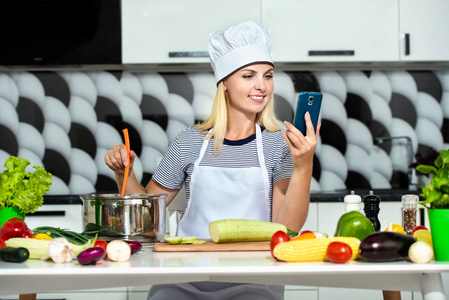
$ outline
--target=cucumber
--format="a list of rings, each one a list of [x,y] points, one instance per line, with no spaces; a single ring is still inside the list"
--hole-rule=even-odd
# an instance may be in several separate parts
[[[181,244],[191,244],[196,241],[197,241],[197,237],[195,236],[184,236],[186,237],[182,237]]]
[[[178,236],[168,236],[170,237],[166,237],[165,239],[168,243],[173,245],[178,244],[180,244],[182,240],[182,237]]]
[[[16,248],[12,247],[5,247],[0,249],[0,260],[7,262],[23,262],[27,260],[29,258],[30,254],[27,248],[21,247]]]
[[[258,220],[240,219],[225,219],[216,221],[210,223],[209,228],[209,233],[211,238],[214,243],[243,242],[256,241],[270,241],[273,234],[278,231],[282,231],[287,233],[287,228],[282,224]]]

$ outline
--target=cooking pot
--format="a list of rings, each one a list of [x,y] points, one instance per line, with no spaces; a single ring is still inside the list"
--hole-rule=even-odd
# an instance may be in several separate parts
[[[99,229],[100,225],[102,230],[99,234],[104,240],[121,239],[137,240],[143,242],[151,242],[162,241],[165,236],[166,212],[166,194],[129,194],[122,196],[119,194],[85,194],[87,195],[79,195],[83,202],[83,222],[84,228],[93,224]]]

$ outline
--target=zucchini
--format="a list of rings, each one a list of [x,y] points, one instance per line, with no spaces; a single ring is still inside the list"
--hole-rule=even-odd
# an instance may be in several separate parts
[[[0,260],[7,262],[23,262],[27,260],[29,258],[30,254],[27,248],[21,247],[16,248],[12,247],[5,247],[0,249]]]
[[[240,219],[225,219],[211,222],[209,226],[209,233],[211,238],[214,243],[242,242],[259,241],[270,241],[273,234],[278,231],[282,231],[287,233],[287,228],[282,224],[258,220]]]

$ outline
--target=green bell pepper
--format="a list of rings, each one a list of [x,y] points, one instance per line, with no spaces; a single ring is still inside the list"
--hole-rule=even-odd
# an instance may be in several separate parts
[[[339,220],[337,226],[334,236],[338,236],[355,237],[362,241],[365,237],[375,232],[374,226],[371,222],[365,215],[358,211],[351,211],[342,215]]]

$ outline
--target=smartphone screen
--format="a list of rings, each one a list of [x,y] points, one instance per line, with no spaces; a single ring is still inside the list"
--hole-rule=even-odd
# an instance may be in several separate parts
[[[305,113],[309,111],[315,132],[318,121],[322,99],[322,94],[318,92],[301,92],[298,99],[297,107],[295,116],[294,121],[294,126],[304,134],[302,135],[306,135],[306,126],[304,118]]]

